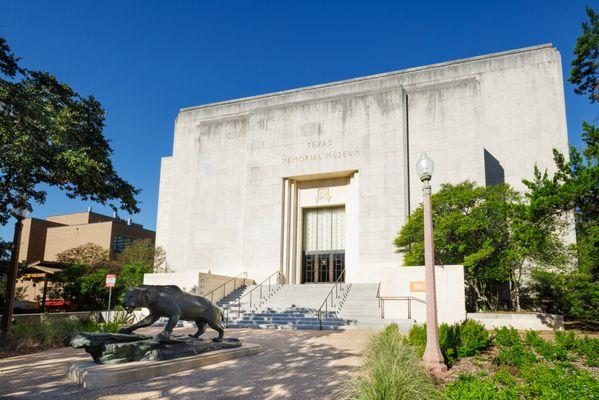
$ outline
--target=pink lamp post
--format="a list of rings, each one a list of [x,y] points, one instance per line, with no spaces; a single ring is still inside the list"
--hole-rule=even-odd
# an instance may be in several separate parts
[[[423,357],[424,364],[428,368],[430,372],[437,374],[447,371],[446,367],[439,343],[437,315],[434,250],[433,233],[432,212],[431,189],[430,182],[434,168],[434,162],[423,152],[416,163],[416,171],[423,185],[424,236],[425,248],[425,275],[426,297],[426,317],[427,339],[425,351]]]

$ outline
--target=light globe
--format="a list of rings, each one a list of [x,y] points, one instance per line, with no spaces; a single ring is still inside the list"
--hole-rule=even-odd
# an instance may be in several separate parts
[[[416,164],[416,171],[420,179],[426,178],[430,179],[434,170],[434,163],[432,159],[425,153],[421,153],[421,154]]]
[[[30,211],[26,209],[21,208],[17,208],[12,211],[12,213],[17,217],[22,218],[26,218],[30,213]]]

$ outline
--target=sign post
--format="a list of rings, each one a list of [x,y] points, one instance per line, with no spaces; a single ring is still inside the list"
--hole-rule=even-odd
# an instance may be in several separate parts
[[[116,275],[114,274],[107,274],[106,277],[106,281],[105,285],[109,288],[109,295],[108,300],[107,317],[108,321],[106,322],[110,322],[111,319],[110,315],[111,307],[111,301],[112,289],[115,285],[116,281]]]

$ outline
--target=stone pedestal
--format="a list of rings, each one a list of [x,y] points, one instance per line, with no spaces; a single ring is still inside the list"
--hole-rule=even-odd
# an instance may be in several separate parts
[[[70,342],[71,346],[77,348],[84,348],[92,357],[96,364],[119,364],[137,361],[159,361],[191,356],[203,353],[226,349],[232,349],[241,347],[241,342],[237,339],[225,339],[221,342],[215,342],[208,339],[196,338],[185,335],[174,335],[170,338],[156,338],[148,336],[133,334],[93,333],[82,332],[73,335]]]
[[[182,371],[199,368],[250,355],[256,354],[262,351],[260,345],[247,343],[240,344],[239,346],[212,351],[190,356],[159,361],[137,361],[118,364],[106,365],[97,364],[91,361],[75,363],[67,366],[66,373],[70,380],[88,389],[94,389],[124,384],[166,375]],[[206,343],[212,345],[215,343]]]

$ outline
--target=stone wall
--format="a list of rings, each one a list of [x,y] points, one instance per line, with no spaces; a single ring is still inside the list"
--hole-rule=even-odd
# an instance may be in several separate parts
[[[437,166],[432,181],[433,191],[446,182],[456,183],[469,179],[482,185],[505,181],[522,190],[521,180],[531,176],[535,162],[541,168],[553,168],[552,149],[568,151],[560,52],[549,45],[535,47],[287,91],[180,110],[175,126],[173,155],[162,160],[156,243],[165,249],[169,266],[178,272],[195,268],[232,276],[247,270],[258,281],[284,266],[285,183],[350,171],[355,178],[356,202],[356,222],[346,226],[354,236],[351,258],[346,267],[348,279],[353,282],[379,282],[384,268],[402,264],[392,242],[408,215],[421,201],[420,183],[413,167],[419,153],[426,150]]]
[[[384,269],[381,280],[380,297],[389,299],[383,301],[383,311],[385,318],[398,319],[410,318],[421,324],[426,322],[426,312],[425,273],[423,265],[412,267],[397,267]],[[435,279],[437,295],[438,323],[453,323],[463,321],[466,317],[464,275],[464,268],[460,265],[435,266]],[[414,298],[422,301],[412,300],[408,302],[407,298]]]

